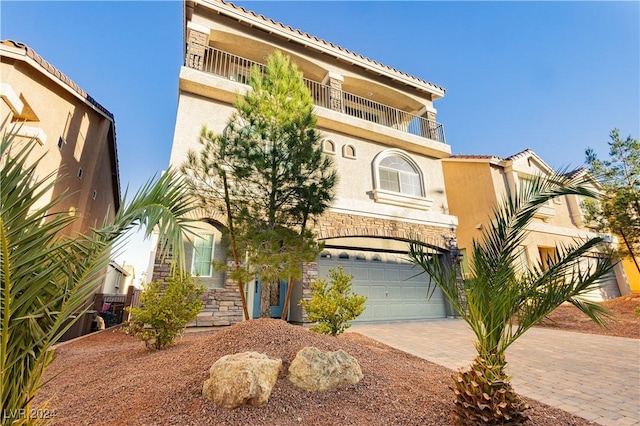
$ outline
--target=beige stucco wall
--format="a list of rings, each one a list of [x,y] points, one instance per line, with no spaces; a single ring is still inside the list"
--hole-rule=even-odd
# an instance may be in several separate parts
[[[394,220],[401,220],[441,227],[444,230],[457,223],[457,218],[447,213],[449,209],[445,192],[444,176],[440,160],[433,157],[401,149],[399,150],[414,161],[422,173],[425,197],[433,202],[428,210],[421,210],[383,203],[374,201],[372,192],[375,188],[372,165],[376,156],[391,148],[385,144],[338,131],[319,125],[318,129],[323,139],[327,138],[333,141],[335,146],[335,154],[327,154],[333,159],[339,178],[333,210],[342,214],[373,215]],[[200,151],[202,147],[198,141],[203,124],[216,133],[222,132],[235,108],[229,103],[191,92],[192,86],[181,81],[181,85],[187,89],[180,92],[178,103],[178,111],[170,162],[173,167],[178,166],[184,162],[189,150]],[[182,80],[191,80],[202,77],[216,90],[228,91],[235,88],[239,91],[248,87],[237,83],[231,83],[195,70],[186,70]],[[356,159],[344,157],[342,148],[346,145],[354,146],[356,153]],[[347,124],[350,117],[341,114]]]
[[[630,286],[630,291],[634,293],[640,293],[640,272],[638,272],[637,268],[633,260],[629,258],[622,259],[622,265],[628,281]]]
[[[181,91],[179,95],[177,115],[174,136],[170,158],[170,165],[174,167],[178,167],[186,160],[188,151],[193,150],[197,152],[201,150],[202,146],[199,142],[200,133],[203,125],[206,125],[208,129],[217,134],[221,134],[227,123],[229,118],[235,110],[231,104],[225,103],[188,92]]]
[[[498,201],[497,189],[500,185],[495,181],[502,177],[486,162],[475,162],[463,163],[445,160],[442,164],[450,214],[457,215],[459,224],[456,231],[459,248],[466,248],[470,250],[473,238],[478,238],[481,232],[477,227],[481,224],[485,226],[488,221],[489,214]]]
[[[113,219],[116,201],[114,195],[117,191],[114,187],[113,173],[117,173],[109,155],[109,133],[111,125],[110,120],[78,98],[49,76],[24,61],[2,56],[0,71],[0,80],[25,99],[40,121],[24,123],[29,126],[40,128],[46,135],[46,142],[36,146],[31,155],[32,160],[42,156],[37,172],[40,177],[44,177],[51,173],[63,179],[51,190],[48,198],[55,197],[66,191],[69,195],[56,206],[61,210],[75,210],[75,216],[79,219],[63,233],[71,235],[81,232],[88,232],[90,227],[101,224],[104,218]],[[2,117],[13,116],[5,102],[0,100]],[[66,141],[61,150],[57,146],[60,136]],[[80,166],[84,172],[81,179],[77,177]],[[96,199],[92,201],[92,192],[96,190]],[[20,137],[22,144],[27,140]]]

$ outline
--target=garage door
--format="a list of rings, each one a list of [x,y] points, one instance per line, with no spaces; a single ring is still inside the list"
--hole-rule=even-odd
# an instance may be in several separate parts
[[[621,296],[620,290],[617,281],[614,271],[612,269],[602,280],[600,289],[593,290],[586,294],[584,298],[594,301],[600,301],[607,300]],[[591,266],[592,269],[597,260],[593,258],[583,258],[580,263],[581,270],[584,272],[588,271]]]
[[[444,318],[446,315],[444,298],[440,290],[436,289],[431,298],[427,301],[428,276],[424,274],[414,277],[420,270],[404,259],[402,255],[352,250],[327,249],[321,255],[318,262],[320,278],[327,278],[329,270],[341,266],[346,272],[354,277],[352,288],[354,292],[367,297],[364,312],[356,321],[381,321]]]

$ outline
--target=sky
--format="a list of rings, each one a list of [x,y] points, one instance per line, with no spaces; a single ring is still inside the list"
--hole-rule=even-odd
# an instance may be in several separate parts
[[[436,101],[437,120],[444,124],[447,142],[455,154],[487,154],[506,157],[530,147],[553,168],[582,166],[586,147],[592,147],[601,157],[608,154],[609,131],[618,127],[622,136],[640,137],[640,2],[553,2],[460,1],[444,2],[343,2],[333,1],[279,2],[237,1],[243,7],[445,88],[446,96]],[[24,42],[74,81],[115,116],[121,184],[131,192],[168,166],[177,108],[179,70],[183,60],[183,14],[181,1],[46,2],[1,0],[0,5],[0,38]],[[149,244],[135,236],[127,250],[115,259],[120,263],[134,264],[138,275],[147,267]]]

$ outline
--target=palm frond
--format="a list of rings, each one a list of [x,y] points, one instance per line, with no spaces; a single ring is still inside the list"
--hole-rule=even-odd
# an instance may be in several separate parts
[[[0,146],[0,264],[0,313],[0,383],[3,412],[17,412],[22,409],[27,410],[41,385],[42,376],[53,355],[49,350],[83,313],[101,282],[114,249],[120,247],[122,235],[133,226],[143,226],[148,236],[154,228],[159,232],[162,250],[172,246],[176,270],[184,269],[184,256],[182,240],[189,227],[188,213],[193,209],[185,183],[172,170],[150,181],[138,191],[130,202],[123,201],[113,221],[84,235],[74,238],[62,237],[62,233],[75,219],[66,212],[57,210],[59,204],[68,195],[64,193],[48,200],[49,193],[60,181],[51,175],[38,178],[39,159],[28,161],[35,145],[33,140],[19,147],[15,142],[14,131],[4,132]],[[5,417],[2,424],[9,424],[16,419]]]

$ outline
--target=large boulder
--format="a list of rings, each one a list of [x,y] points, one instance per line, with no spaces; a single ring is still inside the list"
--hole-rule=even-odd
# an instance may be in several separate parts
[[[223,356],[214,363],[210,369],[210,378],[203,383],[203,395],[218,405],[229,409],[233,409],[246,404],[257,406],[265,405],[268,401],[282,366],[282,359],[269,359],[267,355],[254,352],[246,352]]]
[[[320,391],[329,390],[348,385],[356,384],[362,379],[363,375],[360,367],[356,359],[340,349],[334,352],[326,352],[314,347],[306,347],[299,351],[294,359],[291,363],[288,372],[288,378],[291,383],[303,389],[310,391]]]

